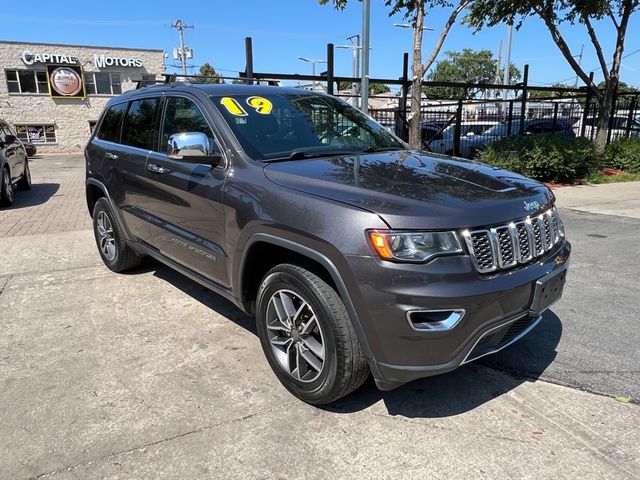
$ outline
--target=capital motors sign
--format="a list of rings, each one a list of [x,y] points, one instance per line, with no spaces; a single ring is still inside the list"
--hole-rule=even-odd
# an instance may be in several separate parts
[[[21,59],[25,65],[32,65],[42,63],[47,64],[51,63],[56,64],[76,65],[80,63],[79,59],[74,56],[57,52],[34,53],[29,50],[22,51]],[[101,69],[107,67],[125,67],[142,68],[144,65],[142,60],[138,58],[113,56],[102,54],[92,54],[91,63],[96,67]]]
[[[86,98],[83,74],[81,66],[73,65],[47,64],[47,75],[52,99],[53,98],[78,99]]]

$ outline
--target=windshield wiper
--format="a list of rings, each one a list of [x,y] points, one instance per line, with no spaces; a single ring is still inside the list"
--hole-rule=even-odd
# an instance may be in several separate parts
[[[315,151],[311,152],[302,150],[297,150],[292,152],[287,156],[271,158],[263,160],[266,162],[284,161],[291,160],[300,160],[314,158],[329,157],[334,156],[353,155],[358,153],[356,152],[343,150],[325,151]]]
[[[400,146],[389,146],[383,147],[373,145],[375,146],[370,146],[363,148],[362,152],[369,153],[387,151],[400,150],[404,150],[406,149]]]

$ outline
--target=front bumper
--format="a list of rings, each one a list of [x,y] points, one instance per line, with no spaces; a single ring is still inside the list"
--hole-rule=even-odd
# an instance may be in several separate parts
[[[550,252],[533,263],[511,270],[489,275],[479,275],[468,256],[442,257],[424,265],[392,263],[369,257],[347,257],[355,276],[362,302],[357,310],[373,356],[369,363],[378,387],[386,391],[416,379],[450,371],[465,363],[502,349],[523,337],[539,323],[541,311],[532,311],[532,304],[538,304],[534,296],[536,280],[567,268],[571,247],[568,242],[563,242]],[[416,331],[407,319],[407,312],[416,310],[455,310],[466,312],[453,328],[446,330]]]

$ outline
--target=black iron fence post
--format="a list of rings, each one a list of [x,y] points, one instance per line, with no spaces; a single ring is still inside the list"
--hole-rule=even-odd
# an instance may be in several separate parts
[[[459,98],[457,107],[455,120],[454,139],[453,152],[454,156],[460,156],[460,149],[461,129],[463,106],[463,100]]]
[[[252,37],[245,37],[245,52],[246,56],[245,77],[251,80],[246,80],[246,83],[253,84],[253,64],[252,41]]]
[[[513,119],[514,101],[515,100],[510,100],[509,103],[508,115],[507,122],[507,136],[511,136],[512,132]]]
[[[327,92],[329,95],[333,95],[334,91],[334,45],[330,42],[327,46]]]
[[[553,123],[552,122],[554,132],[556,131],[558,115],[559,105],[559,103],[554,103]]]
[[[632,126],[635,117],[635,113],[637,98],[637,96],[632,97],[629,105],[626,126],[625,138],[629,138],[631,134]]]
[[[581,137],[585,137],[587,123],[590,109],[591,109],[591,103],[593,95],[593,92],[590,86],[593,84],[594,72],[590,72],[589,77],[589,85],[588,85],[583,114],[580,135]]]
[[[612,131],[615,126],[615,115],[617,107],[618,91],[618,86],[617,84],[614,92],[613,99],[611,107],[608,127],[607,138],[607,145],[611,143],[612,135]]]
[[[529,65],[525,65],[524,68],[522,88],[522,97],[520,117],[519,132],[520,135],[524,134],[524,125],[525,121],[527,100],[528,92],[528,83]]]

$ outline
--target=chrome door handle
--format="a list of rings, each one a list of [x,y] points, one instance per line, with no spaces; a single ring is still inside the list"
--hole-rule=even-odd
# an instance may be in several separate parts
[[[163,174],[167,172],[168,171],[164,168],[158,165],[154,164],[149,164],[147,168],[150,172],[156,173],[159,174]]]
[[[106,152],[104,157],[110,160],[116,160],[118,159],[118,155],[114,154],[110,152]]]

